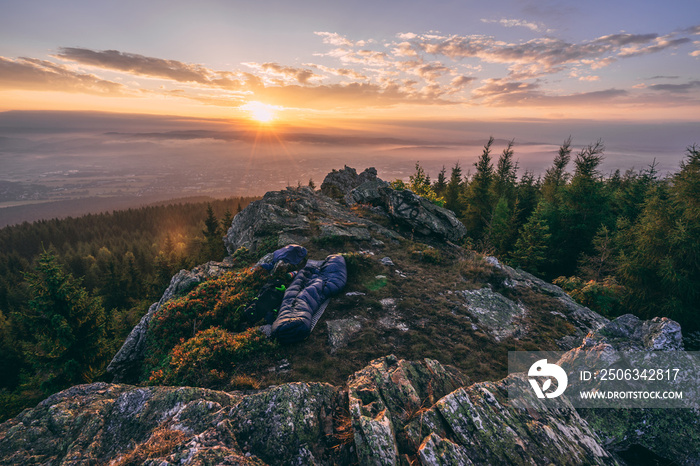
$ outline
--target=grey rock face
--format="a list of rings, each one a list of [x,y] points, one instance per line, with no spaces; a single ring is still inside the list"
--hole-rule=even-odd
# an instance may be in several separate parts
[[[242,448],[251,452],[269,464],[290,464],[293,459],[303,456],[307,461],[302,464],[315,464],[322,459],[330,445],[325,439],[333,433],[333,414],[342,402],[339,389],[328,384],[318,383],[290,383],[267,389],[259,393],[245,396],[229,413],[234,432]]]
[[[679,464],[690,465],[700,464],[700,412],[692,409],[579,409],[581,415],[597,433],[609,451],[623,451],[634,445],[641,446],[664,458],[672,459]],[[649,352],[653,351],[674,352],[683,350],[680,324],[667,318],[659,318],[643,321],[632,315],[623,315],[588,335],[581,346],[566,353],[559,362],[560,365],[576,368],[585,368],[590,362],[589,350],[595,348],[597,354],[609,364],[618,360],[621,352]],[[684,393],[684,396],[697,399],[697,394]],[[645,389],[643,384],[638,389]]]
[[[372,361],[369,366],[354,374],[348,381],[348,394],[359,464],[399,464],[408,459],[400,450],[414,451],[423,465],[456,464],[571,464],[616,464],[615,460],[603,449],[597,436],[571,406],[557,411],[547,410],[544,405],[535,413],[507,403],[507,387],[509,383],[528,384],[524,378],[511,377],[495,383],[487,382],[460,388],[464,381],[434,360],[410,362],[389,356]]]
[[[683,341],[680,324],[665,317],[657,317],[648,321],[643,321],[631,314],[626,314],[615,319],[584,339],[584,346],[592,346],[600,344],[610,344],[618,351],[683,351]]]
[[[159,301],[152,304],[147,312],[132,330],[119,350],[106,369],[113,377],[113,381],[119,383],[134,381],[142,362],[146,345],[146,337],[149,323],[152,317],[163,304],[170,300],[187,292],[203,280],[220,275],[229,269],[225,262],[208,262],[189,271],[181,270],[172,278],[168,287]]]
[[[464,383],[459,375],[448,371],[436,361],[427,359],[423,361],[413,362],[399,360],[393,355],[372,361],[368,366],[351,376],[348,382],[349,408],[353,427],[358,460],[360,464],[373,465],[399,464],[399,452],[397,444],[397,435],[401,434],[405,425],[416,412]]]
[[[586,410],[581,416],[564,398],[555,411],[544,404],[526,409],[507,399],[508,385],[529,383],[523,374],[513,374],[497,382],[481,382],[467,386],[461,374],[433,360],[407,361],[390,356],[377,359],[350,377],[344,389],[321,383],[292,383],[275,386],[247,395],[195,388],[145,387],[100,383],[76,386],[47,398],[39,405],[0,425],[0,464],[105,464],[129,457],[138,464],[236,464],[240,465],[285,464],[402,464],[415,458],[423,465],[462,464],[617,464],[610,450],[625,448],[634,442],[682,464],[698,464],[699,414],[689,410]],[[338,449],[334,439],[346,405],[354,439]],[[151,456],[138,456],[147,450]]]
[[[149,445],[166,451],[159,458],[167,464],[221,464],[225,457],[240,464],[263,464],[255,459],[246,459],[232,434],[227,412],[240,398],[234,395],[198,388],[154,387],[141,388],[125,385],[95,383],[76,386],[47,398],[35,408],[26,410],[15,418],[0,425],[0,464],[105,464],[135,452],[139,445]],[[162,445],[163,438],[177,439],[172,444]]]
[[[511,376],[498,382],[485,382],[458,389],[440,399],[419,418],[413,420],[404,428],[410,444],[417,445],[421,464],[444,464],[440,462],[433,462],[435,458],[458,458],[460,462],[447,464],[547,464],[568,465],[593,464],[616,464],[615,460],[603,448],[598,437],[570,405],[558,410],[549,410],[543,405],[538,409],[529,411],[507,403],[508,384],[527,384],[525,377]]]
[[[372,231],[389,238],[399,237],[396,233],[370,221],[359,217],[335,201],[306,187],[290,188],[284,191],[274,191],[266,193],[263,199],[252,203],[233,218],[232,225],[224,239],[228,252],[232,253],[240,247],[245,247],[252,251],[256,250],[260,242],[271,235],[278,235],[280,247],[293,242],[302,244],[312,235],[322,238],[340,238],[350,240],[370,240]]]
[[[408,190],[398,191],[391,189],[387,183],[377,179],[363,184],[346,194],[345,200],[349,205],[358,204],[370,204],[383,209],[390,218],[406,225],[412,229],[414,233],[424,236],[431,236],[452,241],[458,241],[467,235],[466,227],[456,218],[453,212],[438,206]]]
[[[485,257],[486,262],[501,270],[505,275],[504,285],[512,288],[517,287],[524,287],[555,298],[565,306],[566,312],[564,316],[577,330],[576,334],[565,337],[558,342],[562,349],[567,350],[579,346],[581,341],[586,335],[599,329],[611,322],[606,318],[584,306],[577,303],[561,288],[520,269],[515,269],[499,262],[495,257]]]
[[[375,168],[371,167],[367,169],[358,175],[355,169],[350,167],[345,166],[342,170],[334,170],[327,174],[321,186],[321,192],[330,197],[342,197],[353,189],[367,181],[373,181],[377,179],[377,172]]]
[[[358,318],[352,317],[354,318],[339,319],[326,321],[328,333],[328,339],[332,354],[338,349],[346,346],[353,336],[360,332],[362,328],[362,321]]]
[[[498,341],[509,336],[517,336],[522,329],[519,320],[526,314],[526,309],[520,304],[516,303],[487,287],[476,290],[467,290],[455,292],[457,295],[462,297],[465,301],[464,308],[478,323],[482,327]]]

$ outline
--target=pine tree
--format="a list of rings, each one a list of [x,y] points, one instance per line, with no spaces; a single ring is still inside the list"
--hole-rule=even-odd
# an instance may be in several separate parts
[[[438,197],[445,197],[445,192],[447,187],[446,170],[444,164],[439,174],[437,179],[433,185],[433,189]]]
[[[560,190],[568,182],[568,174],[564,171],[570,160],[572,148],[571,149],[572,138],[569,136],[560,147],[558,153],[553,162],[553,166],[546,170],[542,186],[542,193],[546,201],[552,204],[556,205],[560,195]]]
[[[515,142],[511,140],[503,151],[497,163],[493,184],[494,199],[499,199],[504,196],[509,204],[512,205],[515,194],[515,187],[517,176],[518,162],[513,160],[514,154],[513,146]]]
[[[205,226],[203,233],[207,241],[214,238],[218,237],[220,233],[219,222],[214,214],[213,209],[209,202],[207,205],[207,216],[204,222]]]
[[[491,187],[493,180],[493,166],[491,162],[491,147],[495,139],[491,136],[489,140],[485,145],[482,154],[475,164],[476,172],[469,184],[465,196],[467,204],[463,212],[464,222],[472,238],[476,240],[480,240],[484,233],[487,222],[490,218],[492,213],[492,200]]]
[[[407,188],[411,190],[414,193],[425,198],[438,205],[443,206],[444,204],[444,198],[437,196],[431,184],[429,175],[425,171],[417,161],[414,169],[416,170],[414,174],[409,176],[409,183]]]
[[[561,273],[565,275],[573,275],[578,260],[582,254],[591,255],[593,251],[592,239],[602,224],[608,226],[614,222],[609,215],[610,201],[607,195],[599,168],[602,161],[604,148],[602,142],[599,141],[582,149],[577,155],[575,161],[575,171],[570,183],[562,193],[561,203],[558,207],[561,223],[553,238],[553,242],[557,244],[558,250],[556,255]]]
[[[518,266],[534,274],[540,274],[544,269],[549,261],[548,254],[551,236],[548,224],[546,218],[546,204],[542,201],[537,207],[521,231],[515,245],[514,251],[512,255],[513,262]]]
[[[88,293],[72,275],[64,273],[55,256],[50,252],[44,252],[40,257],[35,274],[27,274],[27,281],[31,294],[28,313],[24,318],[24,324],[32,336],[32,341],[24,343],[24,354],[34,370],[43,381],[42,386],[45,392],[51,392],[78,383],[89,383],[102,373],[105,362],[105,312],[98,298],[91,297]]]
[[[233,219],[233,215],[230,210],[231,209],[227,208],[221,221],[221,230],[222,234],[225,234],[231,226]]]
[[[462,171],[458,161],[451,170],[450,180],[446,187],[445,194],[445,207],[459,214],[463,208],[460,202],[460,195],[463,184]]]
[[[496,205],[488,229],[488,241],[495,249],[495,255],[502,256],[511,249],[513,233],[512,228],[514,219],[513,214],[504,195],[502,196]]]

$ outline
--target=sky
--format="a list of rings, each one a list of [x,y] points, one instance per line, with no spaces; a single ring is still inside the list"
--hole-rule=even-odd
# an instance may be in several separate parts
[[[587,119],[597,121],[696,122],[700,113],[700,4],[697,0],[573,1],[566,0],[426,1],[214,1],[106,1],[0,0],[0,110],[78,110],[177,115],[208,118],[249,118],[310,125],[342,119],[383,120],[421,120]]]

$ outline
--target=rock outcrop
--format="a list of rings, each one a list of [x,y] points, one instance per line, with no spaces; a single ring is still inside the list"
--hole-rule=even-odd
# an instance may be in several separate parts
[[[368,204],[380,208],[393,220],[404,224],[416,234],[424,236],[430,236],[451,241],[458,241],[467,235],[467,231],[463,224],[458,220],[452,211],[438,206],[428,200],[417,195],[408,190],[395,190],[389,187],[388,183],[378,180],[364,183],[351,191],[345,196],[345,200],[349,205],[358,204]]]
[[[648,455],[671,459],[679,464],[695,465],[700,463],[700,411],[691,408],[677,409],[578,409],[581,415],[599,435],[606,449],[613,452],[624,452],[632,447],[640,449]],[[582,367],[591,364],[590,358],[591,348],[602,358],[618,357],[619,352],[644,352],[661,351],[665,353],[683,351],[683,345],[680,324],[667,318],[656,318],[646,321],[629,314],[619,317],[587,336],[580,347],[566,353],[558,363],[563,367]],[[684,391],[684,397],[697,400],[700,393],[696,374],[680,374],[680,378],[691,377],[691,381],[684,386],[693,388]],[[648,389],[648,384],[639,382],[639,390]]]
[[[291,243],[303,243],[311,237],[320,238],[339,238],[358,241],[369,241],[374,234],[388,239],[400,238],[401,234],[355,214],[352,210],[330,198],[307,187],[267,192],[261,200],[253,202],[235,217],[224,239],[229,254],[244,246],[252,251],[256,251],[262,241],[269,240],[271,235],[278,237],[277,244],[281,246]],[[382,215],[401,224],[408,233],[439,240],[458,241],[466,235],[466,229],[452,212],[408,191],[394,191],[386,183],[378,179],[366,182],[347,194],[346,199],[351,203],[370,204],[380,209]]]
[[[340,198],[344,196],[353,189],[362,184],[369,181],[373,181],[377,179],[377,170],[373,167],[368,168],[358,175],[355,169],[350,167],[345,166],[342,170],[334,170],[327,174],[322,183],[320,188],[322,193],[327,196],[336,198]]]
[[[576,332],[561,339],[558,343],[562,349],[567,350],[578,346],[583,338],[591,332],[595,332],[611,322],[608,319],[584,306],[577,303],[561,288],[520,269],[515,269],[499,262],[495,257],[486,257],[486,261],[501,271],[505,276],[503,284],[508,288],[522,287],[531,289],[541,294],[553,297],[565,307],[567,320],[575,327]]]
[[[37,406],[0,426],[0,464],[128,464],[189,465],[212,464],[246,465],[329,464],[406,464],[415,459],[422,465],[451,464],[616,464],[575,410],[530,412],[508,404],[505,398],[508,379],[495,383],[479,383],[462,389],[465,380],[459,373],[431,359],[412,362],[389,356],[375,360],[352,376],[344,389],[321,383],[289,383],[250,394],[229,393],[196,388],[144,387],[99,383],[77,386],[52,396]],[[351,425],[353,435],[343,440],[339,432]]]
[[[303,243],[311,237],[322,238],[342,237],[351,240],[369,240],[372,232],[388,238],[399,237],[396,233],[368,220],[359,217],[334,200],[307,187],[267,192],[262,199],[252,203],[234,217],[232,224],[224,239],[228,252],[232,253],[242,246],[252,251],[257,250],[262,241],[267,240],[272,236],[277,236],[279,246],[293,243]]]

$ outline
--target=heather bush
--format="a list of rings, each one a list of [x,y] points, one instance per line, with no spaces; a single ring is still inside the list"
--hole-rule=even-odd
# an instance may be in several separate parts
[[[228,382],[238,363],[254,355],[269,352],[277,347],[276,342],[267,338],[258,328],[252,328],[236,335],[219,327],[213,327],[199,332],[196,336],[175,346],[170,353],[168,364],[164,368],[153,372],[148,380],[152,384],[181,385],[189,385],[205,387],[211,387],[220,386]]]
[[[149,370],[160,364],[163,358],[174,346],[195,336],[199,331],[218,326],[229,331],[236,332],[243,330],[242,313],[246,306],[256,295],[269,276],[264,270],[257,268],[229,273],[202,283],[186,295],[165,303],[154,315],[149,325],[148,336],[147,363]]]

